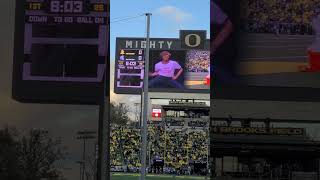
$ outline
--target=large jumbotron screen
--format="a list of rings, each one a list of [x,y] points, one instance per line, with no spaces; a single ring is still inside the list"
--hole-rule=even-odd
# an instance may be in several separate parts
[[[319,10],[317,11],[310,7],[314,3],[310,1],[310,6],[298,8],[299,1],[294,0],[284,4],[282,2],[262,0],[263,1],[247,0],[240,1],[224,0],[211,0],[211,16],[212,58],[212,94],[211,99],[219,98],[232,99],[249,99],[272,100],[297,101],[320,101],[319,89],[320,87],[320,44],[319,38],[315,38],[320,26]]]
[[[210,93],[210,85],[207,80],[210,73],[210,61],[209,40],[206,40],[204,49],[188,49],[182,48],[180,39],[174,39],[160,38],[154,39],[152,38],[150,42],[149,65],[149,90],[152,92],[166,92],[189,93]],[[145,40],[141,38],[117,38],[115,73],[115,93],[124,94],[136,94],[140,93],[143,86],[144,64],[144,60],[145,56],[144,52],[145,44]],[[170,63],[164,64],[162,62],[162,56],[168,54]],[[177,76],[176,79],[172,77]]]

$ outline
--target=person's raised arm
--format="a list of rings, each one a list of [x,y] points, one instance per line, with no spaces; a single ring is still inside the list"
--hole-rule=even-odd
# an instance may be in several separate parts
[[[233,30],[233,25],[232,23],[228,18],[224,24],[223,29],[219,32],[215,38],[211,43],[211,52],[213,52],[213,54],[216,50],[217,49],[222,45],[225,40],[229,37]]]
[[[149,73],[149,76],[154,77],[159,75],[160,74],[156,71],[152,73]]]
[[[180,68],[180,69],[176,75],[174,75],[172,79],[174,80],[178,79],[181,74],[182,74],[183,70],[183,68]]]
[[[155,71],[153,73],[151,72],[150,71],[149,76],[154,77],[159,75],[159,68],[156,63],[155,67]]]

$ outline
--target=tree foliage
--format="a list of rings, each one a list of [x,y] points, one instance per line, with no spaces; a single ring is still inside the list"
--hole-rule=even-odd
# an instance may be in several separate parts
[[[130,119],[128,114],[129,112],[129,107],[124,104],[117,104],[113,102],[111,103],[110,104],[110,114],[111,124],[122,125],[126,125],[129,121]]]
[[[13,129],[9,129],[8,127],[5,128],[0,130],[0,179],[6,180],[7,179],[15,179],[20,180],[23,176],[23,175],[19,168],[19,153],[18,151],[19,147],[19,143]]]
[[[49,136],[48,132],[41,130],[30,130],[27,135],[18,136],[17,131],[12,131],[8,128],[0,130],[0,180],[12,180],[10,179],[18,180],[39,180],[42,178],[57,178],[61,176],[61,174],[57,168],[55,167],[55,163],[59,160],[63,159],[63,155],[61,145],[61,140],[57,138],[53,138]]]

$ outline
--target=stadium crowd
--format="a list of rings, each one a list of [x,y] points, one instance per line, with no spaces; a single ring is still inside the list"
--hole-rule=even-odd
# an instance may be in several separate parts
[[[313,32],[311,24],[313,18],[319,10],[319,0],[254,0],[244,0],[242,5],[241,15],[242,27],[246,32],[261,33],[291,34],[312,34]]]
[[[149,161],[148,166],[149,172],[151,172],[152,162],[152,158],[158,156],[164,158],[164,166],[161,173],[183,175],[195,175],[193,174],[204,175],[207,173],[207,166],[200,171],[195,171],[193,166],[194,162],[207,163],[208,154],[207,139],[207,131],[200,129],[195,130],[191,128],[187,129],[179,129],[166,126],[164,124],[156,124],[148,126],[148,155]],[[140,161],[140,130],[133,127],[113,127],[111,135],[111,166],[113,171],[134,172],[138,172],[141,166]]]
[[[137,168],[141,166],[139,157],[140,153],[140,146],[139,148],[140,140],[140,131],[136,129],[132,128],[120,127],[112,127],[110,146],[111,165],[114,167],[123,167],[123,165],[126,165],[126,169],[122,169],[122,170],[127,171],[137,171]]]
[[[190,50],[187,54],[187,58],[186,65],[185,65],[188,72],[208,72],[209,67],[210,63],[210,52],[208,51]]]

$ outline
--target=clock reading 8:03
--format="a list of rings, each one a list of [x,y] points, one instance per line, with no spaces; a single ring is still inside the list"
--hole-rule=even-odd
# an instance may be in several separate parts
[[[85,13],[86,11],[87,4],[85,3],[88,1],[82,0],[48,0],[48,8],[49,13],[59,13],[78,14]]]

